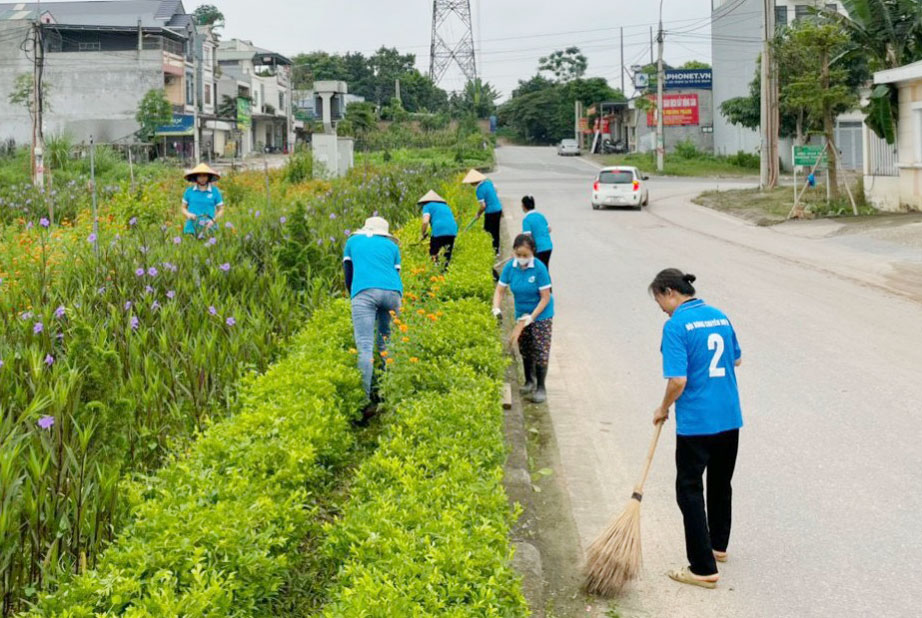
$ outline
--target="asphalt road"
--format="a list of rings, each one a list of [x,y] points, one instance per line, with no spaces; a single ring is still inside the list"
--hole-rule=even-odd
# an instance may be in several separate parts
[[[734,531],[718,590],[709,591],[676,584],[664,576],[667,569],[685,565],[681,520],[674,496],[674,422],[664,434],[642,504],[645,575],[617,605],[622,616],[693,617],[919,616],[922,564],[922,300],[909,288],[901,288],[895,261],[919,258],[875,252],[856,242],[817,242],[803,228],[792,234],[752,226],[690,203],[691,196],[718,183],[713,180],[651,180],[651,206],[645,211],[590,209],[589,193],[594,171],[588,161],[558,158],[550,148],[498,148],[499,168],[493,177],[514,229],[520,229],[519,197],[532,193],[552,226],[555,246],[551,268],[556,304],[552,361],[548,382],[550,411],[560,451],[562,467],[583,549],[626,503],[652,433],[651,413],[662,397],[659,343],[664,316],[645,290],[660,268],[675,266],[697,275],[699,296],[728,313],[738,331],[744,361],[739,373],[745,421],[734,488]]]

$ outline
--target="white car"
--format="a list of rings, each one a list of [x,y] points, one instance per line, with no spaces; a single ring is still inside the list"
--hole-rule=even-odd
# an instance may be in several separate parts
[[[557,154],[560,156],[565,156],[569,155],[576,156],[580,156],[580,149],[577,140],[573,139],[563,139],[557,147]]]
[[[622,166],[604,167],[597,176],[593,184],[591,205],[594,210],[610,206],[619,207],[631,207],[639,209],[649,204],[649,193],[645,182],[650,178],[641,173],[636,167]]]

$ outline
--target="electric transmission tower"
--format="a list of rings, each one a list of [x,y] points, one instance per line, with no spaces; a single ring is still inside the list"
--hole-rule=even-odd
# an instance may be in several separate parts
[[[477,76],[471,7],[471,0],[433,0],[433,11],[429,78],[438,85],[453,62],[457,65],[468,81],[474,81]]]

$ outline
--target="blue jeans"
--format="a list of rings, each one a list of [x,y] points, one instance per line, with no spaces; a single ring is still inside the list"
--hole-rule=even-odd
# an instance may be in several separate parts
[[[370,395],[373,375],[374,347],[376,342],[379,351],[386,351],[386,339],[390,334],[391,311],[398,311],[401,304],[401,294],[396,291],[373,288],[364,290],[353,297],[351,301],[355,343],[358,354],[358,365],[362,375],[365,392]],[[375,335],[377,324],[377,342]]]

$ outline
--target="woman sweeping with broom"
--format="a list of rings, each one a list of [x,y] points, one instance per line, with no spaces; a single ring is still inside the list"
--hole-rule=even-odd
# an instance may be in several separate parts
[[[668,572],[668,576],[677,582],[714,589],[719,578],[716,562],[726,562],[731,526],[732,478],[735,466],[742,418],[735,372],[741,361],[741,352],[734,329],[725,314],[695,298],[694,275],[668,268],[656,276],[649,289],[660,308],[670,317],[664,326],[661,345],[664,377],[668,380],[664,397],[654,412],[653,421],[656,429],[641,480],[637,485],[627,508],[592,545],[587,553],[587,591],[607,596],[617,593],[625,583],[639,575],[641,561],[639,511],[643,489],[661,429],[669,417],[669,408],[675,403],[677,425],[676,464],[677,472],[676,483],[677,501],[683,515],[688,566]],[[707,493],[705,497],[703,478],[707,474]]]

